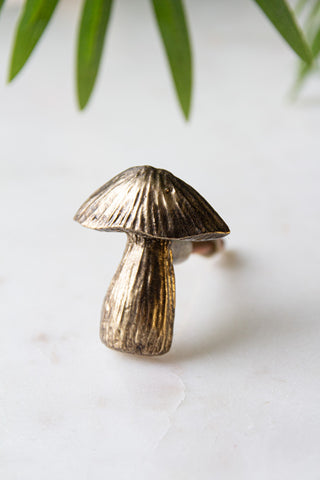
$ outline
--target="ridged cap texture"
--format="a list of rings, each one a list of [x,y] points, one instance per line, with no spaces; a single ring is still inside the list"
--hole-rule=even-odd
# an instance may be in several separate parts
[[[78,222],[85,227],[102,231],[121,231],[156,238],[181,240],[185,239],[204,240],[222,237],[229,233],[229,228],[223,220],[204,198],[191,187],[168,171],[148,166],[140,166],[127,169],[109,181],[89,197],[78,210],[74,218]]]

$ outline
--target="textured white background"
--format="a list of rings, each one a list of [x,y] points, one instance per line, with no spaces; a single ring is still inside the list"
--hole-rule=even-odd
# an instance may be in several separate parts
[[[1,392],[0,471],[2,480],[110,479],[239,480],[318,480],[320,476],[320,338],[319,223],[320,81],[311,80],[296,105],[286,100],[297,59],[251,1],[187,1],[195,55],[195,94],[191,123],[185,124],[177,107],[149,3],[141,0],[118,0],[115,6],[101,73],[90,107],[82,114],[76,112],[73,73],[76,24],[81,2],[63,3],[35,54],[13,85],[5,86],[6,70],[17,7],[5,7],[0,18],[1,279],[1,336]],[[232,227],[225,255],[215,259],[193,258],[176,268],[177,300],[174,342],[170,354],[156,359],[136,358],[108,350],[100,343],[98,333],[100,308],[105,291],[120,260],[125,240],[122,234],[105,234],[83,229],[71,220],[80,203],[95,189],[124,168],[142,163],[167,168],[200,191]]]

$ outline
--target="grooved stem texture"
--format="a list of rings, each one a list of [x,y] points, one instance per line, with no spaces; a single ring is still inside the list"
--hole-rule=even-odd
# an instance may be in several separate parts
[[[101,340],[110,348],[133,354],[150,355],[160,355],[166,353],[170,348],[172,341],[175,304],[175,281],[170,244],[168,240],[151,239],[135,234],[128,234],[128,241],[120,264],[107,292],[104,302],[102,311],[100,333]]]

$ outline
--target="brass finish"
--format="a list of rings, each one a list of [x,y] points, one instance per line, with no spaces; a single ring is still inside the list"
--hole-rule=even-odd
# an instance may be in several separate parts
[[[172,340],[175,303],[175,281],[170,244],[169,240],[150,239],[136,234],[128,234],[128,240],[123,257],[106,295],[102,311],[100,333],[100,338],[108,347],[129,353],[147,355],[158,355],[166,353],[170,348]]]
[[[94,193],[80,208],[75,216],[75,220],[86,227],[102,231],[119,231],[126,232],[128,237],[127,245],[120,264],[107,292],[102,309],[100,332],[100,338],[108,347],[128,353],[144,355],[160,355],[169,351],[172,341],[175,304],[175,280],[173,266],[172,241],[174,245],[174,256],[177,261],[187,257],[191,248],[182,244],[193,242],[212,241],[229,234],[229,228],[213,208],[190,186],[167,171],[147,166],[130,168],[116,176]]]
[[[112,179],[95,192],[80,208],[75,216],[75,220],[85,227],[102,231],[121,231],[135,233],[153,238],[161,238],[181,240],[209,240],[222,237],[229,233],[228,226],[203,197],[190,186],[167,171],[149,166],[129,168]]]

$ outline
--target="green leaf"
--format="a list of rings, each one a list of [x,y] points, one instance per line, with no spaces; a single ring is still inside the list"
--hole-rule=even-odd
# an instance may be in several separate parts
[[[314,38],[311,46],[312,52],[315,58],[320,54],[320,29],[319,29],[316,34]]]
[[[9,74],[9,81],[11,81],[20,71],[26,62],[44,31],[48,23],[59,0],[27,0],[17,26]]]
[[[316,70],[316,68],[312,63],[311,65],[304,62],[301,62],[299,69],[295,86],[293,88],[293,96],[296,97],[306,77],[311,73]],[[311,47],[312,52],[315,59],[319,54],[320,52],[320,30],[318,30],[312,42]]]
[[[154,10],[168,59],[179,101],[186,119],[189,117],[191,101],[192,85],[192,58],[188,30],[183,5],[181,0],[152,0]]]
[[[282,36],[296,53],[301,57],[301,59],[308,63],[312,63],[312,54],[304,35],[297,22],[293,12],[286,0],[254,0],[264,12]]]
[[[290,96],[292,100],[296,100],[296,99],[303,84],[305,80],[305,79],[310,72],[311,68],[309,64],[305,64],[307,63],[301,61],[298,70],[296,79],[290,93]]]
[[[304,29],[308,42],[312,45],[312,42],[315,35],[318,29],[320,20],[320,0],[317,0],[314,4],[312,8],[311,8],[307,17],[304,25]],[[312,51],[312,46],[311,48]]]
[[[82,13],[78,39],[77,66],[77,80],[78,98],[80,109],[85,107],[91,95],[97,76],[102,54],[105,36],[110,16],[112,4],[112,0],[85,0]]]
[[[3,5],[5,0],[0,0],[0,11]]]
[[[305,28],[307,37],[311,45],[311,50],[314,58],[316,58],[320,52],[320,29],[319,31],[320,25],[320,0],[317,0],[311,10],[307,19]]]
[[[320,0],[317,0],[312,6],[308,14],[305,22],[304,29],[306,33],[306,37],[311,45],[311,49],[314,60],[319,55],[320,51],[320,32],[319,28],[320,24]],[[300,60],[296,81],[292,89],[292,98],[296,98],[305,80],[312,72],[316,71],[317,67],[314,62],[310,64]]]

